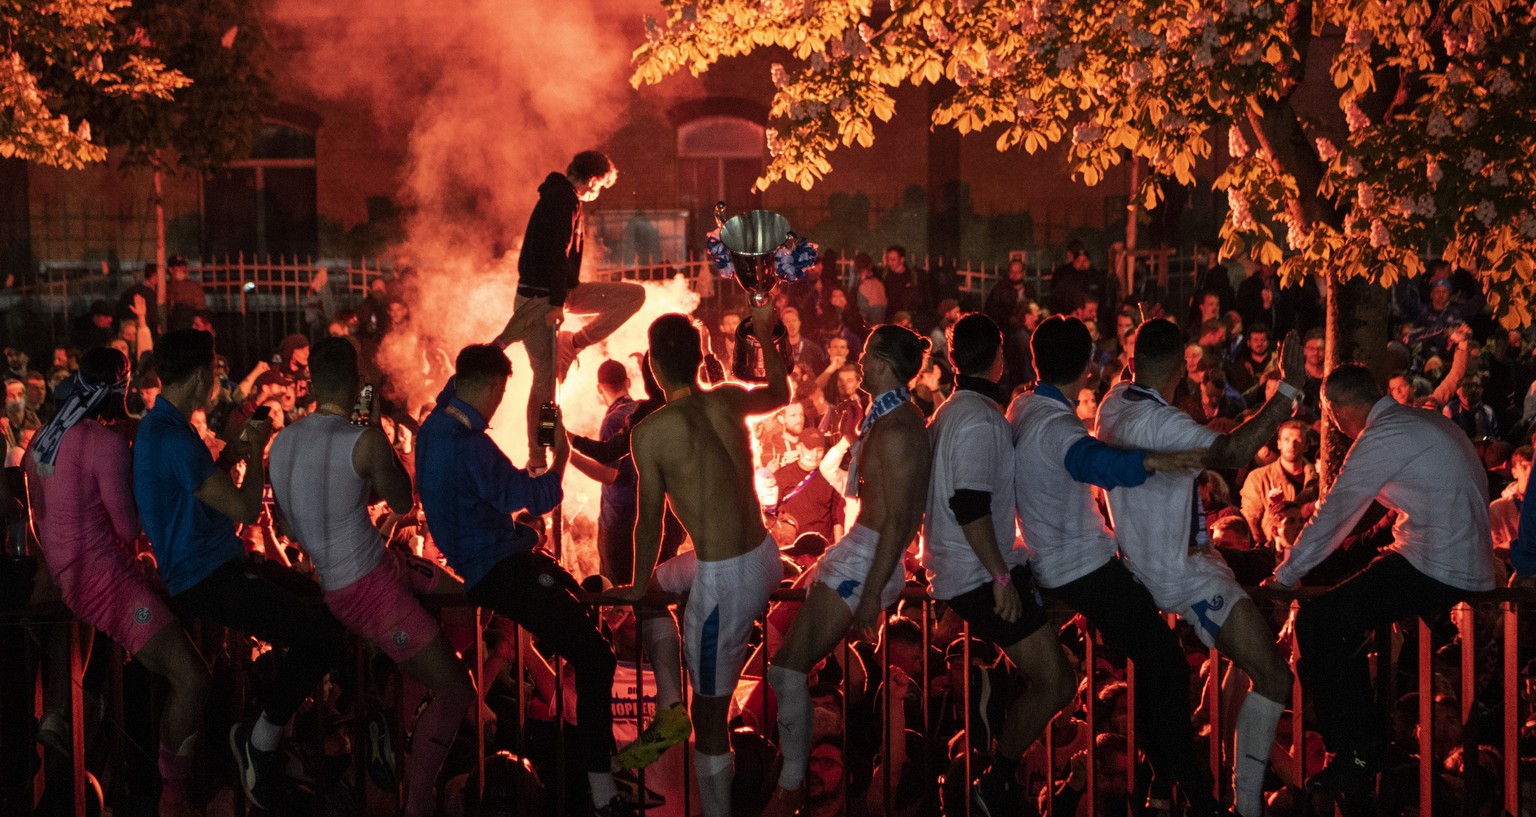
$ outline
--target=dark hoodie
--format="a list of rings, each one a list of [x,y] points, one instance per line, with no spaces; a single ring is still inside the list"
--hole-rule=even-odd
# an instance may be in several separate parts
[[[563,174],[551,173],[539,187],[540,198],[529,219],[519,260],[519,294],[530,297],[547,297],[551,306],[562,306],[568,291],[578,286],[583,252],[583,212],[573,184]]]

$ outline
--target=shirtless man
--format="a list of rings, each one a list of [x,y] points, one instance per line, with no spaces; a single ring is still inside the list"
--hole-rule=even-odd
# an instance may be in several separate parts
[[[930,447],[923,414],[911,400],[907,385],[921,367],[930,343],[910,330],[890,325],[877,327],[871,335],[862,360],[861,387],[872,399],[871,407],[861,423],[848,494],[857,494],[862,504],[854,527],[821,557],[805,601],[766,675],[777,697],[783,766],[770,813],[792,814],[806,803],[805,781],[812,747],[812,712],[807,675],[851,630],[872,643],[880,632],[882,612],[896,602],[904,584],[904,571],[897,569],[922,520],[930,467]]]
[[[730,815],[733,770],[727,722],[731,697],[746,657],[747,638],[783,575],[777,547],[765,529],[753,485],[753,463],[746,417],[773,412],[787,403],[790,396],[785,362],[779,354],[766,354],[767,386],[753,390],[727,384],[705,392],[696,379],[703,357],[700,334],[688,317],[671,313],[655,320],[648,331],[652,372],[666,393],[667,403],[635,427],[631,440],[639,493],[633,584],[608,590],[607,597],[632,604],[644,598],[653,580],[665,593],[690,593],[684,621],[684,649],[694,691],[691,712],[696,732],[694,760],[705,817]],[[656,566],[667,500],[693,541],[695,549]],[[764,349],[772,349],[773,307],[753,308],[752,321]],[[662,652],[652,650],[653,662],[663,663]]]
[[[370,424],[360,427],[349,421],[359,386],[357,354],[348,339],[327,338],[316,345],[310,359],[317,410],[278,434],[271,448],[269,472],[282,522],[313,560],[328,609],[349,629],[371,641],[432,693],[416,722],[407,768],[405,817],[429,815],[435,803],[433,786],[454,736],[475,694],[466,668],[415,595],[463,590],[459,582],[431,561],[389,549],[368,515],[370,497],[382,497],[397,514],[409,511],[414,503],[411,478],[380,428],[381,412],[377,404],[370,407]]]

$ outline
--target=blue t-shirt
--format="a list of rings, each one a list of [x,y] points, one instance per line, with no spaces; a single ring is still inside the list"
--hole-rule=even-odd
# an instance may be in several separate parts
[[[218,469],[209,450],[177,408],[169,400],[161,398],[143,418],[137,430],[133,454],[134,492],[144,529],[150,541],[161,577],[173,597],[193,587],[225,563],[241,558],[245,549],[237,534],[235,522],[197,499],[194,492]]]
[[[472,407],[456,397],[455,381],[451,379],[437,400],[437,407],[423,423],[417,438],[417,486],[434,542],[467,587],[476,586],[498,562],[513,554],[529,552],[539,541],[534,530],[514,522],[511,515],[524,509],[541,516],[559,505],[563,496],[559,475],[550,472],[534,478],[512,464],[485,432],[488,422]]]

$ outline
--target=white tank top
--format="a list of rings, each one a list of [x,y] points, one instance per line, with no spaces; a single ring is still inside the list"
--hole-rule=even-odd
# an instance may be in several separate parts
[[[353,467],[353,450],[364,429],[334,415],[316,413],[286,427],[276,437],[270,452],[269,477],[291,535],[312,559],[322,588],[328,592],[339,590],[364,577],[379,563],[385,544],[367,513],[368,483]]]

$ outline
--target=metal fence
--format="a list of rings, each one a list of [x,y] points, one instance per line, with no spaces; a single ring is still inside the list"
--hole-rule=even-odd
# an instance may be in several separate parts
[[[1521,673],[1521,662],[1532,650],[1520,641],[1520,623],[1536,605],[1536,592],[1525,590],[1499,590],[1478,595],[1469,603],[1457,605],[1452,614],[1456,636],[1440,650],[1455,654],[1460,674],[1455,683],[1466,758],[1479,758],[1479,741],[1467,726],[1477,712],[1489,709],[1503,713],[1501,733],[1495,747],[1501,758],[1502,793],[1495,805],[1511,815],[1521,814],[1520,789],[1521,774],[1530,772],[1521,762],[1518,714],[1536,705],[1529,682]],[[1442,778],[1444,758],[1435,754],[1434,711],[1437,685],[1433,657],[1437,647],[1429,625],[1412,619],[1397,625],[1403,649],[1395,649],[1390,629],[1378,632],[1374,640],[1375,674],[1379,697],[1390,704],[1403,692],[1417,692],[1417,813],[1426,815],[1444,813],[1436,792],[1449,784],[1460,791],[1465,805],[1461,813],[1474,814],[1474,798],[1488,794],[1478,790],[1488,782],[1467,772],[1478,764],[1468,759],[1459,778]],[[1227,795],[1231,764],[1223,749],[1230,746],[1230,710],[1223,707],[1224,658],[1212,648],[1203,682],[1210,739],[1209,762],[1218,798]],[[84,670],[74,650],[71,713],[74,741],[72,777],[77,814],[85,814],[85,729],[81,682]],[[921,687],[924,726],[933,722],[929,716],[930,686],[936,676],[929,665],[932,642],[935,625],[934,602],[919,589],[909,589],[903,593],[904,603],[920,617],[924,643],[922,677],[913,681]],[[1307,764],[1309,735],[1304,718],[1292,717],[1288,733],[1276,737],[1290,744],[1290,759],[1276,762],[1271,769],[1294,791],[1316,770]],[[352,774],[361,803],[376,802],[379,798],[398,807],[401,791],[374,789],[374,801],[365,796],[370,785],[362,741],[355,741]],[[1097,697],[1095,642],[1091,631],[1085,631],[1083,663],[1089,669],[1083,682],[1084,719],[1092,731]],[[882,772],[875,775],[869,788],[882,787],[881,795],[866,801],[882,805],[870,813],[895,815],[893,794],[898,782],[888,764],[881,764]],[[1094,753],[1089,750],[1086,765],[1087,784],[1079,811],[1091,816],[1113,814],[1098,802]],[[547,780],[545,790],[558,798],[552,810],[558,815],[586,813],[579,792],[560,797],[560,784]],[[1134,665],[1126,669],[1127,700],[1130,704],[1127,758],[1136,758]],[[1413,690],[1395,689],[1399,656],[1414,655],[1417,673]],[[486,756],[484,706],[478,707],[476,749],[480,767],[469,780],[484,780]],[[1253,590],[1263,610],[1293,613],[1299,601]],[[745,670],[743,682],[761,685],[768,665],[768,649],[760,649]],[[1060,765],[1053,756],[1054,739],[1049,727],[1041,740],[1046,752],[1047,790],[1054,790],[1059,781],[1054,772]],[[519,756],[527,756],[525,684],[517,684]],[[554,663],[557,724],[572,707],[564,699],[565,685],[558,681],[566,671],[557,658]],[[962,746],[971,746],[971,683],[964,686]],[[565,781],[566,750],[563,730],[556,731],[556,781]],[[685,762],[679,768],[684,814],[694,814],[689,782],[690,770]],[[483,678],[487,659],[483,639],[477,639],[474,654],[464,658],[474,665],[476,678]],[[511,669],[515,677],[522,678],[526,660],[526,640],[520,632]],[[121,685],[105,691],[108,701],[105,712],[122,714]],[[972,817],[969,793],[961,786],[964,805],[952,804],[947,817]],[[796,605],[803,601],[803,591],[785,590],[775,593],[774,603]],[[890,677],[889,652],[879,652],[879,667],[868,669],[885,683]],[[1298,681],[1294,686],[1289,711],[1306,713],[1305,695]],[[438,609],[467,606],[461,595],[430,599]],[[1053,620],[1080,626],[1071,611],[1052,605]],[[928,785],[943,787],[947,770],[924,769]],[[768,723],[766,697],[758,695],[746,705],[763,707],[755,714],[759,723]],[[637,691],[644,688],[641,665],[637,662],[632,669],[620,668],[620,677],[632,670]],[[841,721],[843,746],[849,745],[848,704],[845,698]],[[961,759],[966,781],[973,777],[971,752],[965,751]],[[847,640],[833,654],[842,656],[844,668],[850,666]],[[887,695],[881,725],[891,723],[891,696]],[[885,730],[881,756],[890,757],[890,730]],[[965,630],[965,666],[971,667],[969,629]],[[1302,801],[1293,813],[1314,814],[1309,801]],[[360,649],[353,657],[361,678],[364,656]],[[1137,774],[1128,774],[1127,792],[1135,793]],[[359,694],[358,723],[369,705]],[[238,678],[233,687],[237,698],[248,685]],[[1486,622],[1492,634],[1477,633],[1477,620]],[[1479,658],[1496,669],[1478,674]],[[522,804],[524,814],[538,814],[532,802]],[[107,658],[120,668],[122,655],[116,651]],[[592,595],[583,600],[592,605],[608,603]],[[235,668],[242,679],[247,666],[238,659]],[[770,633],[766,613],[761,623],[762,633]],[[641,792],[647,787],[643,770],[638,778]],[[242,710],[243,700],[231,701],[236,713]],[[480,683],[479,698],[483,705],[486,684]],[[1496,652],[1494,662],[1480,644]],[[0,621],[0,626],[14,626],[17,620]],[[1312,596],[1324,591],[1316,587],[1305,592]],[[476,624],[481,624],[482,613],[476,609]],[[636,654],[641,653],[637,631]],[[113,676],[120,685],[121,672]],[[405,703],[397,696],[397,708]],[[1131,802],[1133,814],[1139,804]],[[686,597],[675,600],[686,605]],[[930,740],[949,736],[929,736]]]
[[[290,257],[255,258],[241,255],[194,262],[189,277],[200,284],[217,334],[232,341],[221,345],[236,371],[244,371],[275,349],[285,335],[297,333],[320,336],[337,310],[355,307],[363,298],[370,278],[394,276],[391,266],[378,260],[332,260]],[[122,290],[143,280],[144,269],[50,261],[27,280],[0,292],[0,321],[6,338],[37,356],[55,346],[68,346],[72,325],[98,301],[115,304]],[[734,284],[720,280],[708,259],[690,259],[682,262],[619,268],[598,268],[588,274],[593,280],[626,281],[668,281],[681,274],[701,297],[701,310],[712,313],[740,306],[741,296]],[[1141,251],[1136,256],[1130,291],[1140,291],[1139,277],[1154,280],[1157,299],[1174,306],[1188,301],[1196,275],[1195,258],[1164,251]],[[982,264],[951,258],[911,258],[913,264],[942,279],[941,286],[955,290],[966,309],[980,309],[991,286],[1006,273],[1007,264]],[[1039,300],[1049,292],[1051,268],[1040,251],[1020,254],[1025,266],[1025,284]],[[834,280],[851,289],[857,285],[851,253],[840,253]],[[1121,258],[1114,258],[1115,269],[1126,268]]]

